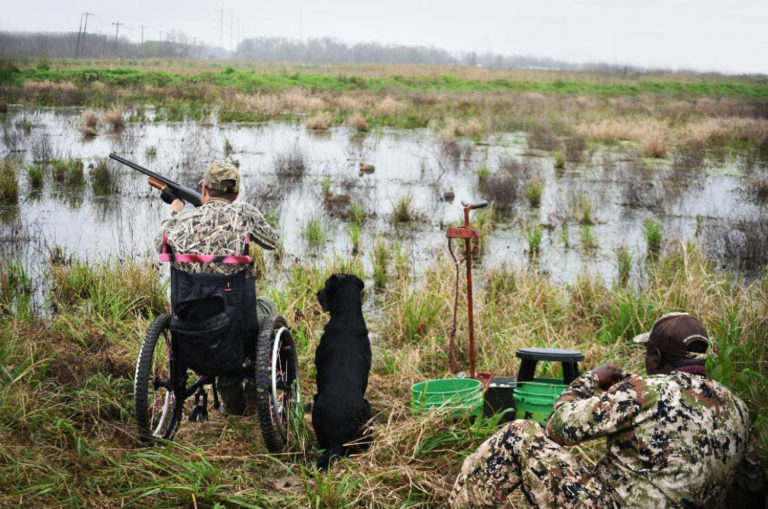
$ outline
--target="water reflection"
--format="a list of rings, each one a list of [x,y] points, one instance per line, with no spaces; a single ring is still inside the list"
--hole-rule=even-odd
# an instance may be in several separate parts
[[[763,225],[767,192],[765,169],[752,165],[748,175],[738,169],[740,163],[701,157],[696,152],[674,153],[670,160],[645,160],[621,145],[580,153],[581,163],[571,158],[556,169],[551,153],[526,154],[523,134],[494,135],[479,143],[463,138],[447,138],[427,129],[404,131],[377,129],[365,135],[346,127],[319,132],[284,123],[214,125],[195,121],[131,123],[121,132],[102,134],[84,143],[78,130],[80,113],[42,110],[9,114],[4,121],[0,149],[17,153],[25,165],[44,158],[79,158],[90,170],[84,184],[76,186],[45,180],[41,192],[31,193],[16,207],[0,209],[2,243],[32,242],[17,232],[34,224],[47,243],[82,257],[143,256],[151,251],[153,236],[168,211],[144,177],[131,169],[109,163],[110,189],[96,186],[94,171],[111,150],[195,189],[203,171],[214,160],[227,158],[238,164],[244,177],[241,199],[254,204],[280,229],[286,264],[310,255],[306,231],[313,220],[321,221],[325,239],[311,246],[314,259],[350,254],[356,246],[367,270],[374,244],[381,239],[402,247],[418,273],[446,250],[445,227],[462,222],[461,202],[493,198],[497,208],[482,257],[483,265],[527,266],[551,274],[556,281],[572,282],[582,272],[593,271],[609,283],[617,278],[616,251],[623,246],[637,262],[645,256],[644,221],[649,217],[659,222],[664,239],[700,242],[715,261],[738,260],[739,268],[766,264],[766,229]],[[393,219],[404,200],[416,221],[397,224]],[[364,218],[354,247],[350,227],[358,207]],[[534,181],[541,186],[536,200],[528,193]],[[23,120],[32,124],[30,133],[16,127]],[[484,167],[487,171],[484,190],[478,175]],[[536,241],[538,254],[529,256]]]

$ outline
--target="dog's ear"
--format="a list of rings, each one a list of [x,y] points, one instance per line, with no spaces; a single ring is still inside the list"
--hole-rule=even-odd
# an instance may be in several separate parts
[[[329,311],[327,305],[327,292],[325,288],[321,289],[317,292],[317,297],[319,304],[320,302],[321,307],[324,312],[328,312]]]
[[[354,277],[355,282],[361,292],[364,288],[365,284],[364,284],[363,280],[356,276],[351,276]]]

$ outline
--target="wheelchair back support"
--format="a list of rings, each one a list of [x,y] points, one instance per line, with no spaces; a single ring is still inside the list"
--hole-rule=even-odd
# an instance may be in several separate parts
[[[247,352],[253,351],[255,347],[253,340],[257,333],[258,325],[256,310],[255,277],[246,275],[245,265],[253,262],[247,254],[249,245],[247,237],[243,256],[220,256],[181,254],[171,253],[164,238],[161,261],[200,263],[227,263],[244,265],[243,269],[231,275],[208,273],[190,273],[171,266],[171,295],[172,315],[170,327],[175,342],[178,362],[202,375],[219,375],[241,371]]]

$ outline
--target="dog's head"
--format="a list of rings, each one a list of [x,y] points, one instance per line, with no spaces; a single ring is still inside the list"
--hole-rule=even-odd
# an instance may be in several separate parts
[[[359,307],[360,295],[364,287],[364,283],[359,277],[349,274],[333,274],[326,280],[324,288],[320,289],[317,293],[318,300],[324,311],[333,313],[338,310],[341,303],[339,297],[341,294],[358,296],[353,302],[349,302],[349,296],[345,300],[349,304]]]

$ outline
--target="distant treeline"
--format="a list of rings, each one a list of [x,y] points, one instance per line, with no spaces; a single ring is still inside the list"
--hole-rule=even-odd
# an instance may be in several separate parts
[[[182,33],[169,33],[165,40],[139,43],[98,34],[88,34],[78,43],[78,33],[42,33],[0,32],[0,58],[25,58],[36,57],[69,58],[75,57],[94,58],[232,58],[247,60],[299,62],[308,63],[390,63],[477,66],[496,68],[534,68],[545,69],[627,71],[629,67],[600,64],[572,64],[551,59],[526,56],[507,56],[491,53],[477,53],[471,52],[455,54],[439,48],[373,43],[348,44],[332,38],[318,38],[301,41],[277,37],[262,37],[243,40],[234,52],[215,47],[196,45]]]
[[[546,58],[515,56],[505,56],[489,53],[478,54],[473,52],[458,54],[453,54],[445,50],[431,47],[372,43],[358,43],[350,45],[331,38],[310,39],[305,41],[271,37],[262,37],[243,40],[238,46],[234,56],[245,59],[276,61],[293,61],[327,63],[395,63],[475,66],[502,68],[552,68],[576,70],[584,66],[561,62]]]
[[[69,58],[77,57],[90,58],[217,58],[229,56],[226,51],[216,48],[191,44],[183,34],[170,32],[167,40],[158,41],[150,40],[138,44],[123,38],[118,39],[100,34],[87,34],[79,40],[78,34],[74,32],[60,33],[44,33],[0,32],[0,58],[28,58],[32,57]]]

